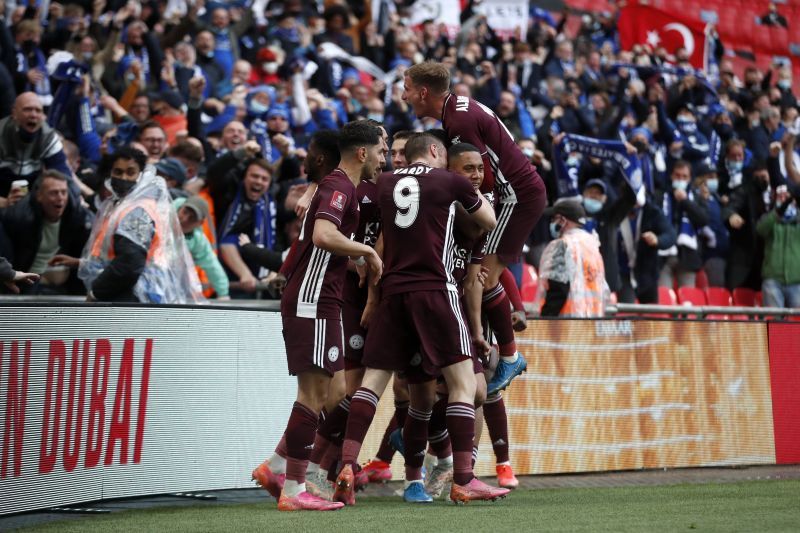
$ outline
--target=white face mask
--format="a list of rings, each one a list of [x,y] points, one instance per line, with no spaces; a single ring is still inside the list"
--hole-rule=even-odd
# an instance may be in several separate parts
[[[274,74],[277,72],[278,68],[278,64],[275,62],[268,62],[262,64],[262,67],[265,72],[269,74]]]

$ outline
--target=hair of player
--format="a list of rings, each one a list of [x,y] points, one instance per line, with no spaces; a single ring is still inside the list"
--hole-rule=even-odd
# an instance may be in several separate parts
[[[415,86],[427,87],[432,94],[436,95],[443,95],[449,91],[451,79],[449,69],[441,63],[430,61],[426,61],[412,66],[407,69],[405,73]]]
[[[450,146],[448,149],[448,158],[454,158],[459,156],[462,154],[470,152],[475,152],[480,156],[481,152],[477,147],[472,144],[463,142]]]
[[[430,135],[432,135],[440,140],[445,148],[448,148],[451,144],[450,138],[444,129],[440,128],[433,128],[425,131]]]
[[[380,144],[381,140],[381,134],[379,128],[368,123],[364,120],[350,122],[344,125],[339,132],[338,146],[341,155],[355,150],[356,148]]]
[[[333,166],[338,165],[340,161],[339,140],[339,135],[338,131],[329,129],[323,129],[316,132],[312,135],[311,140],[315,145],[316,149],[323,154],[327,163]]]
[[[395,132],[392,138],[393,141],[402,140],[406,140],[410,137],[416,133],[412,130],[400,130],[396,132]]]
[[[416,133],[409,138],[405,146],[405,152],[406,160],[410,163],[418,158],[426,155],[430,145],[435,144],[439,146],[444,151],[445,147],[441,140],[438,137],[427,132],[423,132],[421,133]]]

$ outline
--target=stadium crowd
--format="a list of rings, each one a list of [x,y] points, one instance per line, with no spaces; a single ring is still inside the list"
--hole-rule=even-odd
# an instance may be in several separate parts
[[[295,0],[181,1],[70,0],[64,2],[0,0],[0,253],[17,271],[42,275],[21,292],[31,294],[86,294],[99,300],[200,301],[199,280],[207,297],[249,298],[273,281],[300,228],[302,208],[306,203],[308,146],[312,134],[362,117],[382,123],[390,137],[440,127],[437,119],[417,117],[402,96],[404,70],[426,59],[449,66],[454,94],[472,97],[496,113],[545,181],[549,203],[580,199],[589,219],[585,228],[599,237],[608,286],[623,302],[656,302],[659,286],[694,286],[701,270],[711,286],[763,288],[765,305],[800,307],[800,229],[796,199],[800,184],[800,107],[793,92],[791,68],[777,63],[768,73],[751,66],[740,80],[717,40],[714,72],[698,72],[689,64],[687,51],[637,46],[629,51],[619,49],[614,13],[585,14],[576,37],[566,35],[565,18],[532,7],[524,38],[499,36],[469,0],[455,29],[429,21],[411,25],[412,1],[303,1]],[[535,266],[552,236],[545,216],[529,237],[525,260]],[[180,295],[158,289],[163,283],[186,284]],[[107,226],[118,225],[110,245]],[[149,271],[148,284],[136,284]],[[202,267],[194,278],[192,262]]]

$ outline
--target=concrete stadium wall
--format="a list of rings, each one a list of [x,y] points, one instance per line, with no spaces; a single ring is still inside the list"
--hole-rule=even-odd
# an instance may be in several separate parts
[[[279,314],[262,310],[206,307],[69,306],[0,306],[0,515],[103,499],[175,492],[251,487],[250,470],[270,454],[281,435],[295,394],[295,380],[287,375]],[[800,391],[800,348],[796,342],[800,324],[631,320],[537,320],[517,339],[530,368],[505,394],[509,415],[512,462],[518,474],[530,474],[671,467],[800,462]],[[390,390],[382,401],[360,458],[367,461],[376,450],[393,408]],[[485,431],[476,473],[494,475],[491,445]],[[395,476],[402,475],[401,458],[394,457]]]

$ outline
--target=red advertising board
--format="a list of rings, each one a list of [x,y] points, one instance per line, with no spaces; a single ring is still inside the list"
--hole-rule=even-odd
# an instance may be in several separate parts
[[[769,327],[769,350],[775,447],[776,463],[781,464],[800,463],[800,344],[797,340],[800,335],[800,324],[771,323]]]

